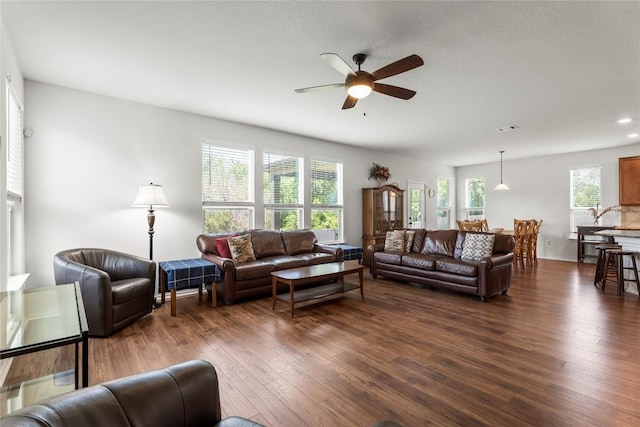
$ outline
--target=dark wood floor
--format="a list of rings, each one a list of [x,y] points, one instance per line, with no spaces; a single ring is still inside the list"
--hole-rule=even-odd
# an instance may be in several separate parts
[[[223,415],[240,415],[270,426],[366,426],[387,418],[405,426],[448,425],[455,426],[629,426],[640,425],[640,299],[635,295],[616,296],[613,285],[604,295],[593,286],[594,265],[542,260],[535,269],[515,270],[510,295],[496,297],[484,304],[474,297],[384,280],[373,280],[366,274],[364,303],[357,292],[350,292],[342,298],[297,309],[297,318],[290,319],[287,304],[280,302],[273,312],[270,297],[215,309],[199,303],[197,295],[178,299],[178,317],[171,317],[168,304],[108,339],[91,339],[90,384],[198,358],[211,361],[219,372]]]

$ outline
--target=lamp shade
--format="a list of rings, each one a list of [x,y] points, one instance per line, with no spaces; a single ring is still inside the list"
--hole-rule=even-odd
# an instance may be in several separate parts
[[[141,185],[138,193],[136,198],[133,203],[132,207],[147,207],[151,206],[162,207],[170,207],[164,193],[162,186],[151,183]]]

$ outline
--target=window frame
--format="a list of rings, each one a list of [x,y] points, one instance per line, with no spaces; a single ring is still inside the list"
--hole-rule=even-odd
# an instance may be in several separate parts
[[[344,214],[343,195],[344,191],[343,184],[344,180],[343,163],[336,160],[317,157],[311,157],[310,164],[310,177],[309,182],[310,188],[309,193],[310,197],[309,210],[309,228],[315,231],[319,243],[339,243],[343,242],[344,237]],[[317,163],[332,164],[335,168],[335,190],[336,188],[335,202],[314,203],[313,200],[316,194],[314,191],[315,172]],[[338,223],[334,239],[324,238],[323,234],[320,230],[331,230],[329,229],[313,229],[314,212],[334,212]],[[331,233],[326,232],[327,235]]]
[[[23,199],[24,189],[24,107],[11,81],[11,76],[7,74],[5,82],[6,122],[6,173],[5,177],[6,183],[6,238],[3,249],[7,252],[6,263],[8,277],[16,276],[24,272],[24,203]]]
[[[247,220],[246,229],[254,228],[255,224],[255,154],[255,150],[246,146],[226,144],[219,141],[202,140],[201,147],[202,168],[201,172],[202,186],[201,196],[202,200],[202,219],[203,229],[205,233],[213,233],[229,231],[242,231],[237,229],[231,230],[212,230],[207,228],[207,215],[216,212],[227,211],[246,212]],[[230,200],[226,201],[206,200],[205,193],[205,147],[209,147],[209,156],[212,156],[212,150],[219,149],[217,150],[240,153],[246,153],[247,177],[246,200]],[[209,177],[211,181],[211,169],[209,169]]]
[[[586,166],[571,168],[569,171],[569,189],[570,193],[569,198],[569,231],[571,235],[577,233],[577,226],[582,226],[601,225],[602,217],[598,219],[595,225],[590,209],[594,209],[598,211],[603,202],[602,183],[602,165],[595,166]],[[584,178],[591,173],[597,171],[598,187],[598,200],[591,200],[596,203],[586,203],[590,206],[576,206],[575,199],[575,174],[580,171],[591,171],[584,174]]]
[[[275,230],[292,230],[288,227],[273,227],[274,224],[268,225],[270,215],[273,215],[274,222],[277,212],[292,211],[297,211],[297,229],[303,228],[304,220],[304,157],[292,154],[285,154],[274,151],[264,151],[262,156],[263,174],[263,198],[264,228]],[[297,202],[291,203],[287,203],[267,201],[267,197],[271,196],[275,199],[275,195],[273,191],[266,192],[267,183],[266,181],[268,173],[273,176],[266,167],[267,157],[274,156],[275,161],[284,161],[294,159],[295,163],[297,184],[296,193]]]
[[[480,220],[485,219],[486,199],[486,179],[483,177],[479,178],[469,178],[465,179],[465,216],[467,220],[473,220],[478,219]],[[483,187],[482,202],[482,206],[471,206],[470,201],[470,189],[469,185],[471,181],[481,181]],[[482,215],[471,215],[470,212],[480,211]]]

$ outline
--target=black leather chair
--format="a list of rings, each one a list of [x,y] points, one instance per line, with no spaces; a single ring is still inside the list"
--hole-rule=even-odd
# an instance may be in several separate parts
[[[148,372],[131,376],[63,394],[26,407],[9,414],[0,420],[1,427],[76,427],[80,426],[101,427],[199,427],[203,426],[226,427],[265,427],[242,417],[228,417],[222,421],[217,374],[215,369],[209,362],[202,360],[192,360],[160,370]]]
[[[125,253],[105,249],[85,248],[62,251],[54,256],[55,285],[79,282],[86,312],[90,336],[105,337],[130,324],[139,318],[151,312],[154,300],[156,271],[156,262]]]

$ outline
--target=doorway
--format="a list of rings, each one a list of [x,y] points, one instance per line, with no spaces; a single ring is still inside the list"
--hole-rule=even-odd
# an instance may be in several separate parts
[[[407,190],[408,188],[408,228],[426,228],[426,185],[424,182],[408,181]]]

